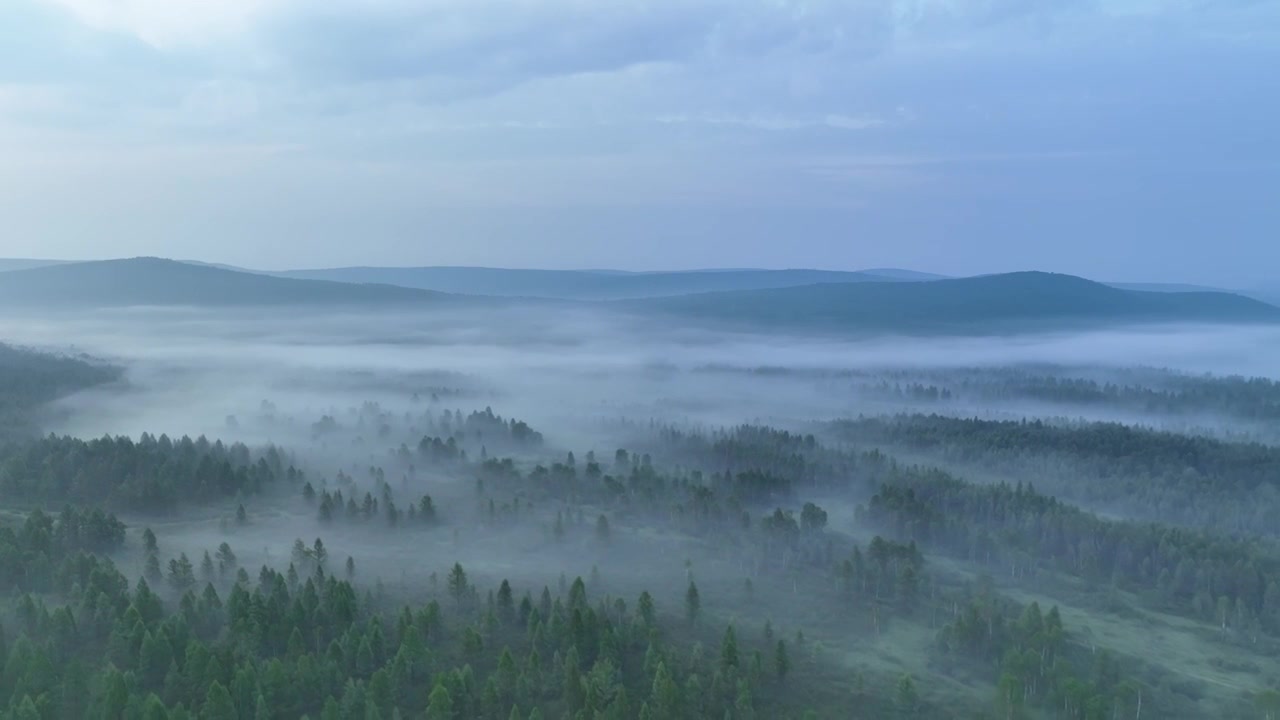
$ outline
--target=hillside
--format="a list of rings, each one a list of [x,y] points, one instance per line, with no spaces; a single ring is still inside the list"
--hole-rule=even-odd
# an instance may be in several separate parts
[[[125,259],[61,264],[0,273],[0,304],[9,307],[92,307],[146,305],[248,306],[252,305],[410,303],[437,300],[448,296],[428,291],[400,287],[289,279],[235,271],[156,258]]]
[[[455,293],[509,297],[530,297],[587,300],[612,300],[675,296],[696,293],[792,287],[819,283],[888,282],[898,278],[867,273],[800,269],[794,270],[704,270],[673,272],[624,273],[608,271],[507,269],[475,267],[427,267],[405,268],[377,267],[350,267],[329,269],[287,271],[275,275],[283,277],[355,283],[375,283]]]
[[[42,259],[14,258],[0,258],[0,272],[29,269],[54,265],[63,264],[69,261]]]
[[[899,283],[824,284],[790,288],[701,294],[619,304],[634,311],[666,313],[690,319],[742,326],[798,330],[903,332],[1041,330],[1129,322],[1280,322],[1280,308],[1227,292],[1159,293],[1122,290],[1073,276],[1036,272],[1022,272],[962,279]]]

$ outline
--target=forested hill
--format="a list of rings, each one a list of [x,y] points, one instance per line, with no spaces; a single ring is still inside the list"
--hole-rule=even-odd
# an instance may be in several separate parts
[[[118,377],[120,369],[75,358],[52,355],[0,344],[0,439],[8,439],[20,434],[28,434],[35,429],[31,416],[34,409],[57,398],[99,383],[108,382]]]
[[[0,272],[0,305],[19,308],[66,308],[139,306],[247,307],[252,306],[393,306],[432,307],[447,303],[489,304],[526,303],[529,298],[554,292],[581,300],[649,296],[598,303],[609,309],[768,331],[902,333],[973,333],[1053,330],[1127,323],[1178,322],[1235,323],[1280,322],[1280,308],[1235,294],[1219,292],[1146,292],[1120,289],[1069,275],[1029,272],[929,281],[900,281],[870,274],[811,271],[716,271],[681,273],[608,273],[437,268],[403,269],[409,275],[434,270],[458,272],[445,286],[468,293],[456,294],[396,285],[299,279],[154,258],[136,258],[55,265]],[[836,277],[841,281],[780,286]],[[384,278],[401,282],[428,282],[423,278]],[[705,288],[743,288],[713,292],[693,292]],[[499,293],[506,298],[480,297]]]
[[[23,307],[92,307],[148,305],[233,306],[268,305],[356,305],[406,303],[427,303],[449,299],[448,295],[412,288],[289,279],[156,258],[123,259],[62,264],[0,273],[0,304]]]
[[[635,311],[664,313],[688,319],[744,326],[796,330],[900,332],[987,332],[1059,329],[1121,323],[1173,322],[1268,323],[1280,321],[1280,308],[1230,293],[1159,293],[1122,290],[1073,276],[1039,272],[1021,272],[960,279],[905,283],[821,284],[789,288],[700,294],[622,303],[618,305]]]

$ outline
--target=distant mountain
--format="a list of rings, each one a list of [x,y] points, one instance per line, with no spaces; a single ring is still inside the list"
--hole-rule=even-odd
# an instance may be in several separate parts
[[[0,272],[4,272],[12,270],[22,270],[67,263],[68,261],[41,259],[0,258]]]
[[[156,258],[125,259],[61,264],[0,273],[0,307],[88,307],[154,305],[235,306],[304,304],[348,305],[378,303],[416,303],[443,299],[449,296],[424,290],[382,285],[367,285],[281,278]]]
[[[872,275],[894,280],[907,281],[926,281],[946,279],[950,279],[950,276],[898,268],[874,268],[858,271],[863,274]]]
[[[529,297],[586,300],[611,300],[674,296],[695,293],[790,287],[820,283],[887,282],[890,278],[858,272],[811,270],[708,270],[629,273],[605,271],[505,269],[476,267],[350,267],[327,269],[286,271],[275,275],[283,277],[344,282],[384,284],[454,293],[512,297]]]
[[[272,274],[239,266],[195,260],[185,259],[176,261],[186,264],[209,267],[232,271],[259,274]]]
[[[1073,276],[1036,272],[1023,272],[970,278],[924,282],[893,282],[850,284],[822,284],[790,288],[711,293],[620,303],[624,307],[644,313],[660,312],[688,319],[754,328],[863,332],[991,332],[1059,329],[1108,324],[1158,322],[1280,322],[1280,308],[1237,295],[1211,292],[1159,293],[1123,290]]]
[[[1148,292],[1169,293],[1206,292],[1221,292],[1232,293],[1236,291],[1213,287],[1182,283],[1153,283],[1109,282],[1105,284],[1118,289]]]

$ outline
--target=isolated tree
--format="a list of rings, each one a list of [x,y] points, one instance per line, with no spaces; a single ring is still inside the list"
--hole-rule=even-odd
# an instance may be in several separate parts
[[[145,562],[144,575],[147,579],[153,582],[158,582],[163,579],[163,575],[158,556],[154,554],[149,554]]]
[[[791,669],[791,665],[786,646],[785,640],[780,639],[776,642],[774,657],[775,672],[780,680],[785,680]]]
[[[656,621],[656,611],[654,602],[652,597],[648,591],[642,591],[637,602],[637,612],[640,618],[646,627],[652,627]]]
[[[305,566],[311,558],[311,554],[306,545],[300,538],[296,538],[291,553],[292,562],[296,565],[301,565]]]
[[[827,512],[818,506],[811,502],[807,502],[803,507],[801,514],[801,529],[807,532],[820,532],[826,527],[828,520],[828,516]]]
[[[688,621],[691,625],[696,623],[700,612],[700,598],[696,584],[691,580],[686,593],[685,600],[686,616]]]
[[[312,550],[312,555],[317,566],[323,568],[325,565],[327,558],[327,551],[321,539],[316,537]]]
[[[149,555],[155,555],[158,551],[158,544],[156,536],[150,527],[144,529],[142,536],[144,544],[144,551]]]
[[[607,543],[610,539],[611,533],[610,524],[606,516],[602,514],[598,516],[595,527],[595,533],[597,540],[603,543]]]
[[[196,581],[193,566],[186,554],[182,552],[178,558],[169,561],[169,581],[172,587],[180,593],[184,592],[194,586]]]
[[[224,576],[236,569],[238,560],[228,543],[222,542],[219,546],[216,556],[219,574]]]
[[[499,616],[504,623],[509,624],[513,622],[515,617],[515,608],[513,592],[509,582],[504,578],[499,588],[496,598],[497,611]]]
[[[468,578],[464,569],[459,563],[455,563],[449,574],[447,581],[447,585],[448,591],[460,608],[463,605],[469,590]]]
[[[720,659],[720,663],[722,670],[738,669],[739,663],[739,655],[735,632],[733,626],[729,624],[724,634],[721,647]]]
[[[432,498],[428,495],[423,495],[419,503],[418,514],[419,520],[425,524],[433,524],[436,520],[436,510]]]

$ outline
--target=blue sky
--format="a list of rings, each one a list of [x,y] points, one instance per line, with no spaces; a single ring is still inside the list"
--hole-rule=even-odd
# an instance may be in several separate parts
[[[156,254],[271,268],[357,264],[453,264],[650,269],[729,266],[849,268],[899,266],[957,274],[1038,268],[1116,280],[1189,281],[1246,287],[1273,281],[1280,258],[1280,2],[1269,0],[331,0],[6,0],[0,4],[0,216],[6,220],[0,256],[81,258]]]

